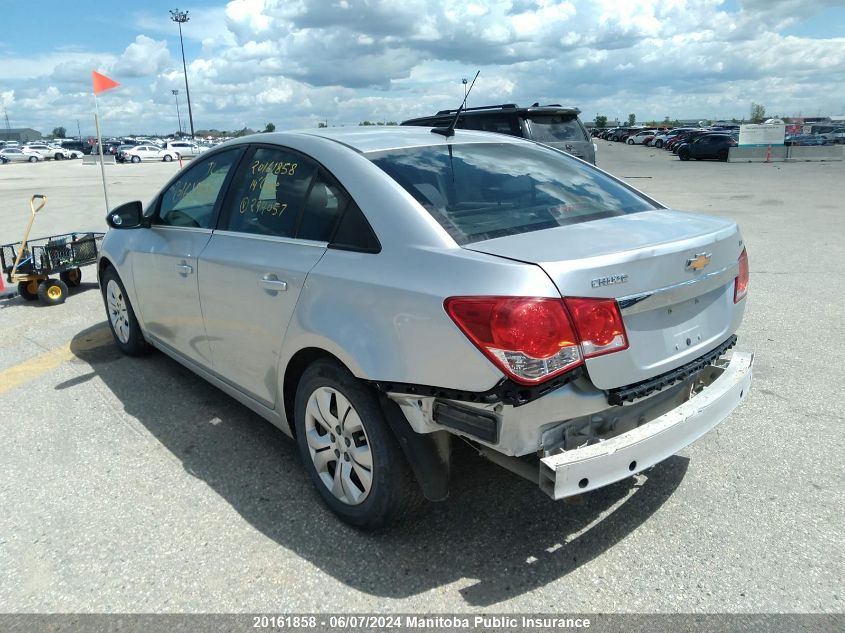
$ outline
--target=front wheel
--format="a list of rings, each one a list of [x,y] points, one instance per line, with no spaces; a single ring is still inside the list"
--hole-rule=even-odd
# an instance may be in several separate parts
[[[164,162],[170,162],[173,160],[171,155],[167,154],[163,157]]]
[[[718,152],[717,156],[718,160],[725,162],[728,160],[728,153],[729,153],[727,149],[723,149]]]
[[[633,139],[628,139],[627,142],[627,144],[631,145],[635,144],[634,143]]]
[[[654,146],[659,149],[663,147],[663,142],[662,140],[658,140],[654,142]]]
[[[65,302],[68,294],[68,287],[62,280],[48,279],[39,284],[37,293],[40,300],[47,305],[58,305]]]
[[[109,267],[103,274],[102,279],[103,297],[110,328],[117,346],[123,353],[132,356],[139,356],[149,351],[149,346],[144,337],[122,283],[117,273],[113,268]]]
[[[688,150],[683,149],[678,151],[678,155],[679,159],[683,161],[687,161],[690,159],[690,155]]]
[[[25,300],[32,301],[38,299],[38,288],[39,282],[36,280],[31,280],[29,281],[23,281],[19,282],[17,288],[18,292]]]
[[[297,442],[305,468],[323,500],[336,515],[348,524],[367,529],[381,529],[407,514],[422,501],[421,493],[402,451],[383,414],[375,393],[336,361],[322,360],[314,363],[303,374],[296,392],[294,420]]]
[[[141,160],[142,159],[138,156],[134,156],[131,158],[131,162],[134,163],[139,163]]]

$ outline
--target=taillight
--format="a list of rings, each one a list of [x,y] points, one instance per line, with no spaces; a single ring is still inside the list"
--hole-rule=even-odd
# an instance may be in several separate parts
[[[451,297],[444,302],[445,309],[458,326],[483,353],[515,381],[526,384],[538,383],[565,372],[581,364],[586,358],[627,348],[627,340],[616,300],[600,299],[560,299],[521,297]]]
[[[624,327],[617,302],[613,299],[571,298],[565,298],[564,301],[574,321],[579,337],[584,357],[588,358],[626,349],[628,344]]]
[[[737,303],[744,298],[747,294],[749,279],[749,266],[747,252],[744,247],[738,259],[739,267],[739,273],[735,280],[734,303]]]

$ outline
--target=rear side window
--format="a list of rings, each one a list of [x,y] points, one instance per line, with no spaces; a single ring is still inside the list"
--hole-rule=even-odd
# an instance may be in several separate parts
[[[279,237],[294,237],[307,195],[317,168],[314,162],[302,155],[286,148],[275,148],[259,147],[244,162],[233,180],[225,206],[221,213],[221,228],[225,230]]]
[[[368,154],[368,158],[410,193],[440,224],[461,245],[489,239],[655,209],[652,203],[608,176],[560,152],[534,144],[496,143],[474,143],[401,149]]]
[[[535,115],[528,118],[531,129],[532,139],[539,142],[588,141],[587,137],[577,117],[562,115]]]
[[[516,115],[483,115],[485,116],[469,117],[468,116],[462,127],[469,129],[474,129],[520,137],[523,135],[518,121]]]

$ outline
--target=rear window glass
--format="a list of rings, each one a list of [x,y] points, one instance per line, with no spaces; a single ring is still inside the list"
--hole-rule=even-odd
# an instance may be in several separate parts
[[[560,152],[540,146],[505,143],[477,144],[473,143],[392,150],[368,154],[371,160],[412,195],[460,245],[484,240],[654,209],[652,203],[604,174]]]
[[[583,130],[576,117],[561,115],[536,115],[529,118],[532,134],[532,139],[541,142],[582,141],[588,140]]]

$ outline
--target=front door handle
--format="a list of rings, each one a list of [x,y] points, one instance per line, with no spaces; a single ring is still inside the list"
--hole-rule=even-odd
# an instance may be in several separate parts
[[[189,265],[182,263],[175,266],[176,271],[180,274],[186,275],[193,273],[193,268]]]
[[[258,285],[266,291],[274,295],[278,292],[287,290],[287,283],[278,279],[278,277],[274,274],[266,274],[258,281]]]

